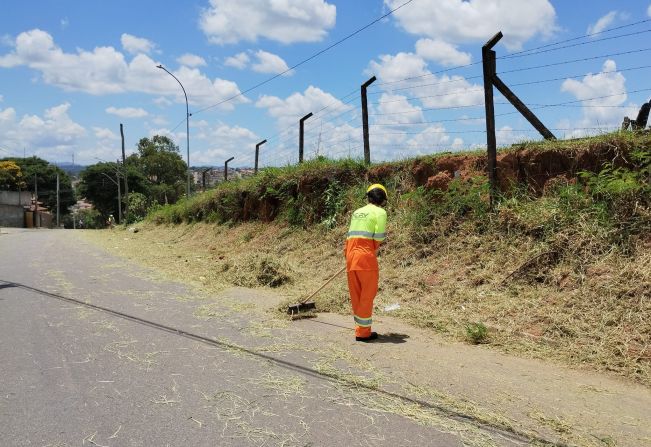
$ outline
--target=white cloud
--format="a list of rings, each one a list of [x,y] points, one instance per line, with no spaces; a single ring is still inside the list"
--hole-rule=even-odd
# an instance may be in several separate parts
[[[100,140],[117,140],[120,138],[114,132],[107,128],[93,127],[94,137]]]
[[[649,7],[647,9],[647,16],[651,17],[651,5],[649,5]]]
[[[68,113],[70,107],[70,103],[64,103],[45,110],[43,116],[33,115],[25,115],[19,119],[12,107],[0,111],[0,132],[6,145],[13,147],[31,147],[35,155],[50,158],[70,149],[76,145],[86,134],[85,128],[72,120]]]
[[[242,70],[250,66],[253,71],[261,73],[275,74],[279,74],[288,70],[289,68],[287,64],[280,56],[263,50],[254,51],[250,50],[247,52],[242,52],[230,57],[225,60],[225,65],[233,67]],[[290,76],[294,73],[293,70],[283,74],[285,76]],[[252,61],[249,54],[253,55],[255,62]]]
[[[453,148],[453,145],[460,146],[463,144],[463,140],[459,138],[453,140],[446,132],[446,128],[440,123],[436,123],[427,127],[421,132],[407,141],[407,148],[414,147],[409,153],[410,156],[427,154],[431,153],[440,152]]]
[[[411,34],[441,39],[451,43],[470,43],[485,42],[500,29],[504,35],[502,41],[507,48],[513,50],[520,49],[523,43],[537,35],[548,37],[556,30],[556,12],[549,0],[421,0],[398,10],[393,15],[401,27]],[[385,0],[385,4],[392,9],[402,4],[404,0]]]
[[[427,65],[424,59],[412,53],[407,53],[401,52],[394,55],[379,55],[379,61],[371,61],[367,74],[375,74],[381,82],[396,82],[408,78],[422,77],[430,73],[427,69]]]
[[[581,120],[568,129],[569,136],[581,136],[592,133],[598,133],[599,129],[588,129],[592,128],[602,128],[606,130],[620,125],[624,115],[637,117],[637,105],[631,104],[625,105],[627,98],[626,80],[622,73],[617,71],[616,63],[609,59],[604,62],[601,73],[586,75],[582,80],[566,79],[561,86],[561,91],[571,93],[577,100],[581,100],[583,107]]]
[[[255,41],[259,38],[264,38],[288,44],[298,42],[314,42],[322,40],[326,36],[327,30],[335,26],[336,14],[336,6],[328,3],[323,0],[241,0],[237,1],[225,0],[210,0],[210,7],[202,12],[199,23],[200,27],[211,42],[219,44],[232,44],[241,41]]]
[[[284,99],[273,96],[262,96],[256,103],[256,107],[267,109],[267,113],[276,119],[277,127],[281,130],[280,141],[273,142],[274,152],[273,164],[277,165],[296,161],[297,153],[296,146],[298,138],[299,119],[310,112],[316,114],[305,123],[305,157],[310,158],[317,154],[325,155],[333,157],[348,155],[348,151],[356,147],[357,153],[352,152],[353,156],[359,155],[362,134],[358,127],[347,122],[351,120],[361,122],[359,115],[354,107],[341,101],[330,94],[314,86],[310,86],[302,93],[295,93]]]
[[[405,96],[383,93],[380,98],[375,120],[373,120],[373,125],[393,125],[408,124],[418,122],[422,122],[424,118],[421,108],[411,104]]]
[[[225,160],[233,155],[237,158],[228,166],[253,166],[254,144],[262,139],[249,129],[239,126],[230,126],[221,122],[212,125],[204,120],[195,120],[191,119],[190,124],[191,149],[190,156],[191,165],[222,166]],[[156,135],[162,135],[170,137],[179,147],[185,161],[186,134],[184,125],[180,131],[174,132],[164,125],[147,129],[149,137]],[[217,140],[219,144],[213,144]]]
[[[249,57],[246,52],[241,52],[234,56],[228,57],[225,61],[225,65],[233,67],[239,69],[243,69],[247,67],[250,61]]]
[[[178,103],[185,103],[184,95],[178,84],[171,76],[156,68],[158,63],[145,54],[137,54],[128,64],[123,54],[110,47],[96,47],[93,51],[77,50],[77,53],[66,53],[54,43],[52,36],[41,30],[36,29],[19,34],[14,43],[14,50],[10,53],[0,57],[0,67],[27,66],[40,72],[44,81],[68,91],[80,91],[96,95],[129,92],[137,92],[158,95],[172,96]],[[236,83],[218,78],[212,80],[195,68],[181,66],[174,74],[183,84],[188,94],[189,103],[206,107],[241,93]],[[237,104],[249,101],[244,97],[240,96],[219,107],[225,110],[230,110]]]
[[[41,72],[45,83],[56,85],[66,90],[81,90],[92,94],[109,93],[116,93],[124,91],[124,87],[118,84],[116,80],[120,79],[128,69],[124,56],[111,47],[97,47],[91,52],[80,50],[75,54],[65,53],[55,45],[51,35],[38,29],[20,33],[15,40],[13,52],[0,57],[0,67],[8,68],[25,65]]]
[[[468,65],[471,61],[471,55],[468,53],[459,51],[455,46],[439,39],[419,39],[416,44],[416,53],[424,59],[437,62],[444,66]]]
[[[144,38],[140,38],[126,33],[121,34],[121,43],[125,51],[131,54],[139,54],[141,53],[148,54],[155,48],[155,44],[149,40]]]
[[[161,127],[161,126],[165,126],[169,124],[169,121],[165,118],[161,116],[156,116],[152,118],[151,121],[154,125]]]
[[[65,30],[69,25],[69,19],[66,17],[65,17],[60,20],[60,25],[61,29]]]
[[[506,125],[496,130],[496,138],[497,146],[506,146],[525,141],[530,140],[534,134],[529,134],[522,132],[515,131],[511,126]]]
[[[254,132],[246,128],[239,126],[231,126],[221,123],[211,126],[204,122],[199,131],[194,134],[195,139],[210,142],[218,141],[221,143],[216,146],[210,143],[209,148],[196,151],[192,156],[194,160],[192,164],[200,164],[218,166],[223,166],[224,161],[234,155],[236,159],[228,166],[253,166],[254,145],[261,139]]]
[[[112,106],[105,109],[107,113],[118,116],[124,118],[139,118],[144,117],[148,115],[147,111],[141,108],[136,108],[130,107],[120,108],[112,107]]]
[[[309,86],[303,94],[297,92],[284,99],[273,96],[264,95],[255,103],[256,107],[267,109],[268,114],[277,119],[279,127],[284,128],[294,123],[297,123],[300,118],[310,112],[315,112],[322,108],[327,106],[341,111],[350,110],[352,106],[345,104],[330,94],[314,86]]]
[[[617,11],[611,11],[599,19],[594,24],[590,24],[587,30],[586,34],[589,35],[599,33],[608,28],[621,14]]]
[[[177,59],[177,63],[190,67],[207,66],[205,59],[197,55],[186,53]]]
[[[170,100],[165,97],[158,97],[153,100],[154,104],[155,104],[160,107],[165,107],[171,105],[172,103]]]
[[[483,104],[483,87],[477,84],[472,84],[461,76],[456,75],[452,76],[446,75],[437,76],[427,69],[426,63],[421,57],[411,53],[399,53],[395,55],[381,55],[378,61],[371,61],[367,73],[376,75],[381,82],[389,84],[383,86],[384,90],[390,92],[408,92],[414,97],[418,97],[420,102],[427,108],[464,106],[475,104]]]
[[[278,74],[287,71],[289,67],[283,59],[276,55],[259,49],[255,54],[257,58],[257,62],[252,65],[252,69],[257,72],[261,73]],[[293,71],[289,71],[284,75],[291,75]]]

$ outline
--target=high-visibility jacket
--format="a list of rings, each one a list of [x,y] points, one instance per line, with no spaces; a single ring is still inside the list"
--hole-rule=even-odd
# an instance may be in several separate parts
[[[347,264],[347,271],[361,270],[370,271],[375,271],[379,270],[376,254],[381,242],[385,240],[386,234],[386,211],[382,208],[372,204],[367,205],[358,209],[352,214],[350,227],[347,236],[345,251]]]

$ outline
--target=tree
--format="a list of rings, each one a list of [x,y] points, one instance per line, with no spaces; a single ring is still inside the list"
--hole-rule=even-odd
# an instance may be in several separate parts
[[[79,195],[85,198],[94,205],[96,209],[100,212],[105,221],[109,214],[113,214],[116,218],[119,216],[118,209],[117,178],[116,172],[121,172],[120,180],[122,189],[123,201],[125,200],[124,181],[123,177],[125,170],[128,176],[129,194],[138,193],[148,195],[149,193],[150,184],[139,168],[134,163],[128,163],[126,169],[123,166],[113,162],[102,162],[86,167],[80,174],[80,182],[78,186],[78,191]]]
[[[128,198],[129,214],[129,221],[126,223],[132,223],[141,221],[146,215],[148,210],[149,206],[147,199],[145,195],[141,193],[134,192],[129,194]]]
[[[0,190],[12,190],[25,189],[25,184],[21,168],[14,161],[0,161]]]
[[[71,179],[65,171],[43,159],[34,156],[27,158],[8,158],[4,161],[11,161],[20,167],[25,184],[25,189],[34,192],[36,187],[38,190],[38,198],[44,205],[52,211],[56,211],[57,197],[56,191],[57,173],[59,176],[59,199],[60,211],[62,215],[68,213],[68,207],[76,203],[76,198],[73,191]]]
[[[102,215],[105,219],[110,214],[118,215],[117,190],[117,186],[113,181],[117,182],[116,171],[118,167],[116,163],[110,162],[102,162],[86,167],[80,174],[80,182],[78,188],[79,194],[94,205],[94,206]]]
[[[159,203],[175,203],[183,192],[187,170],[187,166],[180,155],[178,146],[168,137],[156,135],[150,139],[142,137],[137,146],[138,154],[129,157],[129,162],[139,166],[146,177],[152,184],[150,191],[154,199]]]

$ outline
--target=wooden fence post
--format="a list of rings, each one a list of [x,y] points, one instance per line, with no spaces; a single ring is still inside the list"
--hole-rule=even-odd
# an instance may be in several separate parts
[[[496,74],[495,51],[491,49],[503,36],[501,30],[489,40],[482,48],[482,55],[484,87],[486,122],[487,142],[487,165],[490,188],[490,200],[492,208],[497,185],[496,158],[496,145],[495,122],[493,88],[493,80]]]
[[[256,144],[255,149],[255,154],[254,171],[254,175],[257,175],[258,170],[259,150],[260,146],[267,142],[266,138],[265,140],[262,141]]]
[[[374,75],[372,78],[371,78],[361,85],[361,99],[362,107],[363,129],[364,151],[364,158],[366,164],[370,164],[370,153],[369,132],[368,121],[367,98],[367,87],[371,84],[377,79]]]
[[[225,161],[224,170],[224,181],[228,181],[228,163],[234,159],[234,157],[232,157]]]
[[[304,121],[313,116],[313,115],[312,111],[299,120],[299,163],[303,163],[304,153]]]

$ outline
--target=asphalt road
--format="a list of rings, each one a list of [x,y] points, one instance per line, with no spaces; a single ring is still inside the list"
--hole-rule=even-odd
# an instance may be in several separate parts
[[[357,446],[411,446],[518,445],[522,443],[410,399],[379,388],[373,371],[355,363],[355,359],[312,334],[312,338],[279,319],[275,321],[250,304],[257,292],[233,291],[217,296],[205,296],[183,284],[173,283],[89,244],[74,231],[20,230],[3,228],[0,238],[0,445],[5,446]]]

